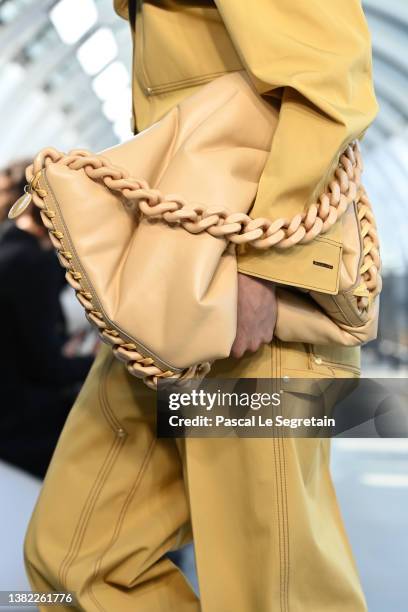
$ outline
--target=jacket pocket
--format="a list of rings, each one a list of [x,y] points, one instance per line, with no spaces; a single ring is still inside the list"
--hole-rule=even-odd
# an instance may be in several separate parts
[[[336,404],[346,397],[355,387],[358,377],[359,349],[345,350],[341,347],[332,347],[325,352],[326,347],[297,343],[280,343],[281,377],[278,385],[281,392],[281,403],[278,412],[286,418],[310,419],[314,417],[318,419],[331,418]],[[286,435],[291,435],[304,437],[329,436],[334,433],[333,424],[322,425],[300,426],[292,431],[288,429]]]
[[[181,3],[161,3],[160,7],[152,3],[144,2],[136,16],[134,70],[139,85],[147,97],[206,83],[228,72],[242,70],[243,66],[215,6],[187,6]]]
[[[322,379],[343,378],[353,378],[360,376],[360,351],[359,347],[352,347],[340,346],[332,344],[320,345],[309,343],[298,343],[294,342],[284,343],[275,340],[279,349],[280,371],[283,381],[297,379],[314,379],[318,381]],[[309,393],[312,393],[313,385],[310,385],[310,389]],[[321,385],[316,385],[317,393]]]
[[[359,347],[348,347],[328,345],[318,345],[314,344],[309,346],[309,357],[310,367],[312,371],[319,375],[323,374],[330,375],[335,378],[352,378],[359,377],[361,372],[360,363],[360,351]]]

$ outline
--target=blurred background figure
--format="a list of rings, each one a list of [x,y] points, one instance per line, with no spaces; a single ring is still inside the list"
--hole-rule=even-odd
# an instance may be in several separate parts
[[[13,163],[0,171],[0,223],[7,219],[8,212],[12,203],[18,199],[23,192],[26,182],[24,174],[26,165],[31,162],[27,160],[21,160]]]
[[[68,336],[66,320],[59,297],[66,286],[64,274],[41,220],[39,210],[32,205],[14,222],[5,219],[10,207],[23,191],[25,183],[24,169],[28,162],[22,161],[10,165],[0,172],[0,208],[2,221],[0,225],[0,318],[2,322],[2,343],[4,351],[0,373],[1,406],[0,413],[0,458],[24,469],[36,476],[43,477],[67,415],[93,361],[93,354],[78,355],[83,335]]]

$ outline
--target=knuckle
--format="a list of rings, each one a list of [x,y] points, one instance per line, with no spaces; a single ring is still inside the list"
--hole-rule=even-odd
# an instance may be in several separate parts
[[[232,350],[231,351],[231,356],[234,358],[238,359],[242,357],[244,353],[242,346],[233,346]]]
[[[260,347],[261,346],[261,342],[259,341],[251,341],[248,347],[249,351],[253,353],[257,351]]]

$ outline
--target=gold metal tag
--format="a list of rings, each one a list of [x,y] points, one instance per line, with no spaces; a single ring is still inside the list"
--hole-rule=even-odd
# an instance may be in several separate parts
[[[14,219],[21,215],[28,207],[32,200],[32,195],[30,191],[26,191],[14,204],[10,210],[8,214],[8,219]]]

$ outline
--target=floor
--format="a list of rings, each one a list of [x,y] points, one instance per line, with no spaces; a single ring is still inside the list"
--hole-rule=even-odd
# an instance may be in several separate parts
[[[347,528],[361,576],[368,603],[369,612],[406,612],[408,608],[408,574],[407,570],[408,548],[408,439],[380,439],[376,440],[354,439],[345,439],[334,442],[332,458],[332,468],[338,496]]]

